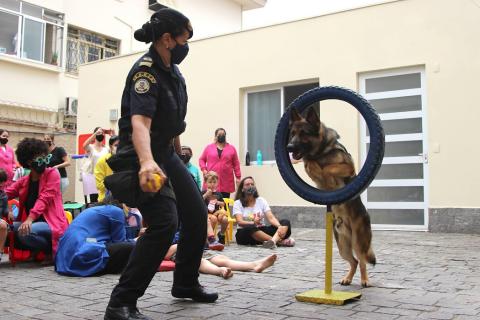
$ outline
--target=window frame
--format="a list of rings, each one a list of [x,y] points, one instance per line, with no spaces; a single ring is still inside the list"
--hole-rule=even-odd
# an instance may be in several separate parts
[[[284,93],[284,87],[305,85],[314,83],[318,83],[319,86],[321,81],[317,78],[310,78],[310,79],[288,82],[275,84],[265,85],[249,88],[244,89],[243,122],[243,153],[242,155],[244,160],[248,150],[248,95],[251,93],[256,93],[276,90],[280,90],[280,108],[279,121],[288,106],[285,106]],[[257,165],[256,154],[254,155],[250,154],[250,165]],[[276,160],[264,160],[261,162],[265,165],[272,165],[276,164]],[[244,163],[244,161],[239,162]]]
[[[0,12],[2,12],[13,15],[18,17],[18,21],[17,30],[18,37],[16,45],[16,50],[17,54],[15,55],[0,53],[0,56],[13,57],[30,62],[39,63],[51,66],[55,66],[59,67],[63,66],[63,58],[64,54],[63,53],[65,45],[64,41],[65,37],[65,22],[63,19],[62,23],[56,23],[36,17],[23,13],[23,5],[24,1],[20,1],[19,12],[2,7],[0,7]],[[41,54],[42,59],[40,60],[33,59],[22,57],[23,50],[24,46],[24,41],[25,23],[26,19],[42,23]],[[60,52],[58,52],[59,63],[55,65],[45,62],[45,54],[46,32],[46,24],[50,24],[62,29],[62,41],[60,49]],[[42,18],[45,14],[45,11],[56,12],[56,11],[40,6],[42,13]],[[57,13],[62,15],[64,14],[59,12]]]
[[[70,74],[74,75],[78,75],[78,68],[81,64],[86,63],[102,60],[116,56],[120,55],[121,40],[79,27],[69,25],[67,29],[67,33],[65,45],[66,45],[65,64],[65,71]],[[76,69],[70,69],[68,61],[69,49],[68,42],[72,42],[76,43]],[[88,61],[89,52],[88,49],[91,48],[95,48],[100,49],[99,55],[99,59],[90,61]],[[102,42],[101,44],[97,44],[94,42],[83,39],[81,37],[82,34],[86,34],[93,35],[99,38],[101,38]],[[108,46],[108,41],[115,41],[117,45],[116,51],[115,55],[109,57],[105,57],[107,52],[111,53],[115,51]],[[81,46],[82,43],[85,47],[83,50],[85,54],[85,62],[81,63],[79,61],[80,52],[82,51]]]

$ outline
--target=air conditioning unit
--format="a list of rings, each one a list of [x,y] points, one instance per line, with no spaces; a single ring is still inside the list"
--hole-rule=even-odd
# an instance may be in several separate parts
[[[160,3],[156,0],[149,0],[149,9],[156,12],[157,11],[164,8],[167,8],[167,6]]]
[[[65,115],[70,116],[75,116],[77,115],[78,105],[78,99],[73,97],[67,97],[66,100]]]

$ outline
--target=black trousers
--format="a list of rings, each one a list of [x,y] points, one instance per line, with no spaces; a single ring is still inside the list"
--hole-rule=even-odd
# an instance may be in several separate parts
[[[106,266],[104,270],[101,274],[117,274],[122,272],[127,264],[129,257],[135,246],[135,242],[119,242],[115,243],[106,243],[106,249],[109,255],[109,258]]]
[[[262,231],[268,235],[273,236],[276,232],[278,228],[272,225],[259,227],[251,225],[251,226],[244,227],[237,229],[236,236],[235,234],[237,244],[242,245],[256,245],[262,243],[252,238],[252,234],[257,231]],[[279,221],[282,226],[288,226],[287,232],[285,236],[285,239],[290,237],[291,233],[291,225],[289,220],[285,219]]]
[[[158,194],[151,200],[140,206],[139,209],[148,228],[143,236],[139,238],[126,267],[111,295],[110,306],[136,306],[137,299],[143,295],[172,243],[179,219],[182,225],[176,256],[176,268],[174,272],[174,285],[187,286],[198,286],[199,268],[206,239],[207,219],[207,210],[200,192],[193,178],[186,167],[176,153],[172,153],[164,163],[165,173],[172,183],[176,196],[176,200]]]

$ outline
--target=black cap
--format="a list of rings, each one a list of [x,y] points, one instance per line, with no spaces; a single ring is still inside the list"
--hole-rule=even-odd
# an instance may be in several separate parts
[[[179,11],[169,8],[163,8],[154,13],[151,17],[150,21],[142,25],[142,28],[135,31],[134,36],[136,40],[147,43],[154,41],[161,37],[165,33],[170,33],[174,37],[181,35],[186,29],[189,33],[189,38],[193,37],[193,30],[189,19]]]

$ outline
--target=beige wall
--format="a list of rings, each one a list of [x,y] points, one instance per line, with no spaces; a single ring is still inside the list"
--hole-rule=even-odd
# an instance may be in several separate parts
[[[404,0],[300,21],[196,41],[191,44],[190,55],[180,67],[186,78],[189,96],[188,128],[181,140],[193,148],[195,162],[205,145],[211,141],[215,127],[226,127],[229,141],[239,148],[240,158],[244,159],[243,102],[245,90],[275,84],[283,84],[315,78],[322,85],[339,85],[358,90],[358,74],[366,72],[416,66],[424,66],[426,73],[426,107],[428,146],[438,145],[440,151],[436,153],[429,150],[429,179],[427,188],[430,207],[479,207],[480,174],[470,168],[470,160],[479,158],[480,152],[476,147],[477,125],[479,112],[475,102],[480,101],[480,91],[476,88],[480,71],[480,27],[480,11],[473,1],[467,0]],[[132,63],[140,55],[135,55],[92,64],[82,67],[80,78],[80,98],[82,108],[79,120],[81,131],[99,125],[108,125],[103,115],[110,106],[119,105],[124,79]],[[255,177],[262,193],[274,205],[308,205],[289,191],[281,179],[274,164],[261,167],[242,167],[244,175],[250,174]],[[352,109],[344,108],[337,110],[329,106],[324,110],[322,104],[322,118],[328,125],[338,129],[347,147],[357,160],[359,147],[359,118]]]

